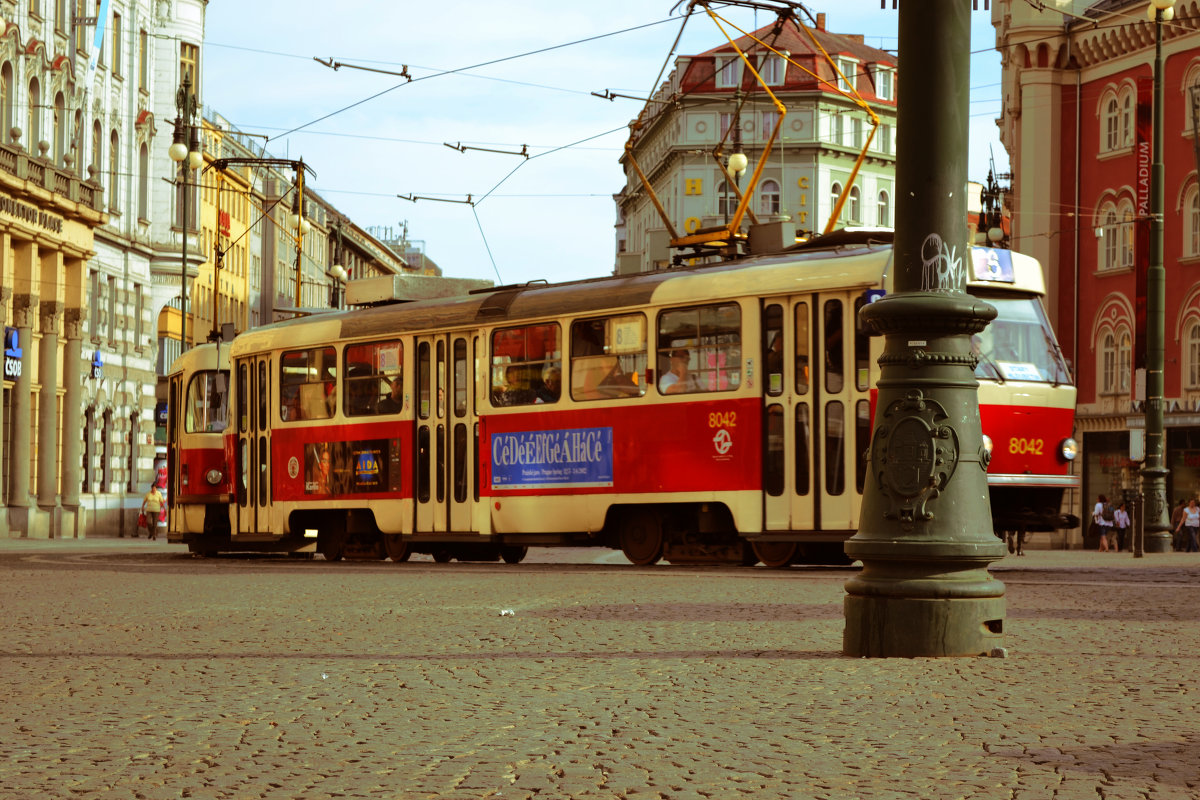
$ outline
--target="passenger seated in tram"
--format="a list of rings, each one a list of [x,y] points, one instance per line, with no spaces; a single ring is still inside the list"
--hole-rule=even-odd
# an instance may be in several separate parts
[[[350,365],[347,370],[348,390],[348,405],[347,414],[352,415],[371,415],[377,412],[375,408],[378,398],[377,391],[378,379],[370,365],[356,363]]]
[[[380,401],[378,405],[378,413],[383,414],[391,414],[398,413],[403,410],[402,385],[402,380],[400,375],[396,375],[390,383],[389,394]]]
[[[516,406],[532,404],[537,400],[534,391],[529,387],[524,365],[513,364],[508,366],[505,373],[505,384],[502,391],[494,393],[493,402],[499,406]]]
[[[689,350],[678,348],[671,351],[669,357],[670,369],[663,374],[659,380],[659,391],[664,394],[677,394],[692,391],[689,369]]]
[[[543,372],[541,384],[536,391],[536,403],[552,403],[557,402],[561,394],[561,368],[555,365],[550,365]]]

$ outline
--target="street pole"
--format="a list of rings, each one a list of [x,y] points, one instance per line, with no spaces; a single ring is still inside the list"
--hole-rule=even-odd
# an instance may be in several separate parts
[[[1164,463],[1164,412],[1165,270],[1163,259],[1164,232],[1163,225],[1164,199],[1162,46],[1162,23],[1176,0],[1152,0],[1150,7],[1155,23],[1155,53],[1153,65],[1153,115],[1150,202],[1151,225],[1147,277],[1147,353],[1145,422],[1146,438],[1146,451],[1142,469],[1145,492],[1145,552],[1156,553],[1171,552],[1170,524],[1166,485],[1169,470]]]
[[[181,285],[181,353],[188,349],[187,330],[188,302],[187,291],[188,271],[188,234],[190,219],[190,188],[189,179],[191,170],[202,163],[203,155],[199,149],[198,138],[194,122],[197,108],[197,100],[191,89],[190,75],[185,74],[176,96],[177,115],[175,123],[173,143],[169,149],[169,157],[182,168],[182,179],[183,195],[181,200],[182,222]]]
[[[1003,646],[1004,585],[990,575],[986,565],[1003,557],[1005,545],[993,534],[986,474],[988,455],[982,435],[970,337],[996,316],[996,309],[966,293],[967,272],[972,262],[968,244],[966,195],[969,104],[970,0],[924,0],[903,4],[899,11],[899,59],[909,92],[901,92],[898,103],[897,202],[893,294],[865,306],[860,317],[872,333],[886,337],[859,531],[844,545],[847,555],[863,563],[862,572],[845,584],[843,654],[861,657],[908,657],[994,654]]]

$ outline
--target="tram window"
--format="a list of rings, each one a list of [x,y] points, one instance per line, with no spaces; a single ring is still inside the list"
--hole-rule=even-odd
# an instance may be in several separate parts
[[[647,347],[646,320],[643,313],[576,321],[571,325],[570,377],[571,397],[578,401],[643,396],[646,392]]]
[[[259,506],[266,505],[267,499],[268,471],[267,442],[267,437],[259,435],[259,452],[258,459],[259,473],[258,502]]]
[[[776,396],[782,394],[784,382],[783,373],[784,360],[783,347],[783,313],[781,305],[773,304],[766,307],[764,313],[764,334],[763,338],[764,356],[763,360],[766,377],[766,388],[768,396]]]
[[[856,404],[856,427],[855,438],[856,460],[856,487],[859,494],[864,492],[867,465],[867,450],[871,432],[870,428],[869,405],[868,400],[859,400]]]
[[[445,462],[446,450],[446,437],[445,426],[438,424],[436,436],[436,501],[441,504],[445,499],[445,482],[446,466]]]
[[[835,394],[841,392],[844,384],[844,369],[843,308],[841,300],[827,300],[824,305],[824,332],[825,388],[828,393]]]
[[[835,496],[843,494],[845,487],[844,453],[845,441],[844,405],[839,400],[825,404],[825,432],[823,453],[825,461],[825,490],[828,495]]]
[[[437,381],[437,418],[444,418],[446,411],[445,384],[446,382],[446,360],[445,345],[444,341],[439,340],[436,345],[437,357],[436,373]],[[442,499],[439,492],[439,501]]]
[[[454,341],[453,350],[454,412],[455,416],[460,418],[466,415],[468,396],[468,375],[466,351],[466,339],[459,338]]]
[[[785,456],[783,407],[778,404],[772,404],[767,409],[766,415],[767,447],[765,457],[763,481],[765,490],[769,496],[777,497],[783,494],[785,478],[784,461]]]
[[[185,432],[189,433],[222,431],[226,428],[227,411],[225,385],[227,381],[225,374],[212,370],[206,370],[194,374],[189,383],[186,395],[184,421]]]
[[[345,413],[349,416],[357,416],[399,413],[403,407],[403,386],[401,366],[402,344],[398,339],[349,345],[345,348],[343,359],[345,380],[344,393]]]
[[[259,417],[257,430],[264,430],[268,427],[267,422],[269,391],[267,379],[267,364],[265,359],[259,361],[258,370],[258,413]]]
[[[807,302],[798,302],[795,307],[795,390],[797,394],[807,394],[810,382],[809,376],[810,364],[809,354],[810,350],[809,327],[809,307]]]
[[[810,471],[809,467],[811,458],[809,408],[807,403],[797,403],[795,411],[795,466],[796,484],[795,491],[798,496],[807,496],[810,491]]]
[[[248,367],[246,363],[242,363],[239,367],[238,376],[238,384],[237,388],[238,396],[239,430],[242,434],[248,431],[250,422],[250,412],[248,408]]]
[[[490,389],[492,404],[496,406],[516,406],[558,402],[561,390],[553,387],[555,375],[561,376],[560,326],[556,323],[495,330],[493,333],[490,376]]]
[[[337,374],[336,352],[333,346],[295,351],[285,351],[280,360],[280,408],[281,418],[288,421],[301,420],[326,419],[334,415],[336,407],[336,394],[335,389]]]
[[[428,425],[421,425],[418,430],[418,458],[417,481],[417,501],[424,503],[430,501],[430,433]]]
[[[855,300],[854,309],[854,323],[855,385],[857,390],[864,391],[869,388],[869,366],[870,336],[863,323],[859,314],[860,310],[866,303],[866,297],[860,296]]]
[[[735,303],[668,310],[659,314],[657,351],[659,392],[663,394],[734,391],[741,385],[741,308]]]
[[[249,479],[249,440],[245,438],[239,438],[238,461],[238,475],[239,483],[238,500],[239,506],[245,507],[252,499],[248,497],[250,484]]]
[[[462,503],[467,501],[467,428],[465,424],[460,422],[454,426],[453,437],[453,459],[454,479],[453,490],[455,502]]]
[[[430,359],[430,348],[428,342],[421,342],[418,347],[417,365],[418,375],[418,411],[420,419],[428,419],[430,414],[430,370],[431,366]]]

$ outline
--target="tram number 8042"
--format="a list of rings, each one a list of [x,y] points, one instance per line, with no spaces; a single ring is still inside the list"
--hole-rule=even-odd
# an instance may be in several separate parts
[[[1023,454],[1042,455],[1044,447],[1044,440],[1039,438],[1037,439],[1029,439],[1021,437],[1014,437],[1010,439],[1008,450],[1009,454]]]

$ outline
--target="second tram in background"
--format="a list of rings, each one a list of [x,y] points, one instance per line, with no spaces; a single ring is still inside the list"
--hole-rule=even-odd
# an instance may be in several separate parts
[[[403,303],[292,320],[243,333],[229,346],[196,348],[177,361],[171,380],[172,491],[187,511],[172,515],[171,538],[203,553],[240,550],[317,551],[334,560],[349,552],[404,561],[414,551],[437,558],[521,560],[528,546],[591,545],[618,548],[635,564],[704,560],[782,565],[842,561],[842,542],[856,532],[866,472],[874,384],[881,345],[857,325],[857,309],[890,287],[891,244],[846,232],[782,254],[713,265],[558,284],[503,287],[465,297]],[[1075,391],[1041,305],[1044,278],[1037,261],[1008,251],[976,249],[970,291],[997,307],[999,315],[974,341],[983,431],[992,445],[989,482],[996,532],[1050,530],[1079,523],[1059,514],[1064,490],[1079,484],[1072,474]],[[210,410],[219,417],[228,385],[228,428],[206,422]]]

